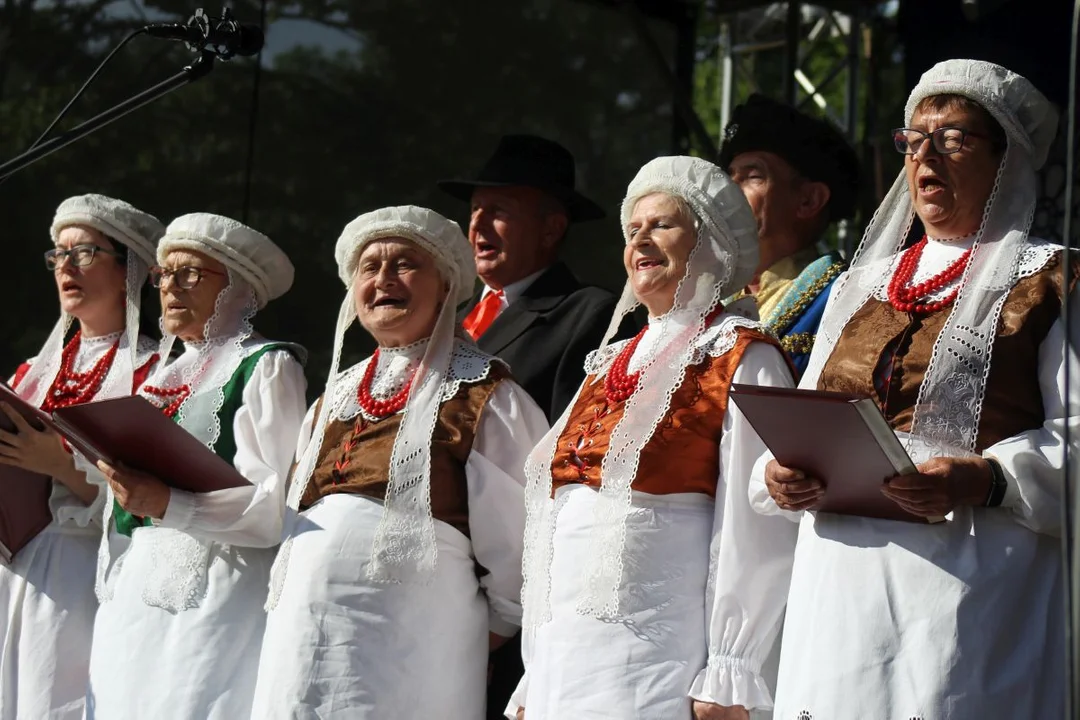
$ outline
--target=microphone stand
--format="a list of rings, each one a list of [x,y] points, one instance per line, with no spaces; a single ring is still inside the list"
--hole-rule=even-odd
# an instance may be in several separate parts
[[[108,110],[0,165],[0,181],[48,155],[70,144],[139,108],[152,102],[170,92],[207,75],[213,68],[214,52],[204,50],[191,63],[173,76],[122,102]]]

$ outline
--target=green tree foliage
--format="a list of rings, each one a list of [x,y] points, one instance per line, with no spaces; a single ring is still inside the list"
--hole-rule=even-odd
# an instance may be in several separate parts
[[[853,247],[862,229],[903,163],[893,149],[889,131],[902,121],[903,104],[907,94],[903,73],[903,55],[895,25],[895,10],[886,3],[864,4],[856,33],[857,75],[854,129],[848,134],[862,162],[862,188],[860,210],[844,244],[834,228],[828,239],[829,244]],[[741,14],[725,14],[721,3],[718,8],[706,3],[714,12],[704,12],[698,26],[694,94],[695,107],[710,133],[719,143],[722,139],[720,110],[723,87],[722,64],[726,39],[725,24],[735,29],[735,47],[754,47],[753,51],[736,52],[732,108],[756,91],[778,99],[785,99],[787,58],[783,43],[787,11],[785,3],[768,3]],[[805,87],[795,82],[795,101],[799,109],[812,115],[828,117],[840,130],[846,132],[848,31],[851,17],[840,13],[827,14],[821,6],[803,4],[798,67],[815,87],[818,98],[810,98]],[[827,110],[821,108],[818,100],[823,100]]]
[[[343,291],[333,259],[333,247],[343,225],[361,213],[388,204],[424,204],[465,222],[466,208],[435,189],[435,179],[473,174],[503,132],[534,132],[558,139],[577,155],[581,188],[608,208],[609,219],[573,228],[564,255],[584,280],[616,289],[623,281],[618,205],[629,179],[646,160],[670,151],[671,95],[623,15],[609,8],[573,0],[439,2],[435,0],[269,2],[268,54],[261,71],[248,222],[281,244],[298,268],[295,288],[260,314],[255,323],[266,336],[301,342],[312,351],[309,375],[313,391],[320,389],[327,369],[334,322]],[[63,197],[90,191],[119,196],[167,220],[185,212],[212,211],[240,218],[243,213],[255,60],[220,63],[213,73],[32,166],[0,185],[5,281],[0,290],[8,311],[0,315],[3,366],[9,368],[36,351],[56,316],[56,292],[41,260],[53,211]],[[12,157],[31,143],[106,53],[149,13],[154,20],[182,20],[192,11],[190,2],[152,0],[145,6],[62,0],[0,0],[0,158]],[[67,127],[174,73],[192,57],[183,45],[139,37],[125,48],[78,104]],[[246,0],[232,7],[245,22],[259,18],[260,6]],[[351,338],[346,355],[355,360],[371,346],[359,332]],[[297,42],[296,18],[317,29],[315,42]],[[665,48],[672,44],[668,28],[653,28]]]

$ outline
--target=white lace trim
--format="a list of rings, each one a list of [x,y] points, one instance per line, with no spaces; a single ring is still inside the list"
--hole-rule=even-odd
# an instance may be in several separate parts
[[[176,417],[178,423],[213,451],[222,431],[220,412],[224,402],[224,388],[241,362],[264,345],[265,341],[248,342],[254,332],[250,322],[257,310],[258,302],[252,287],[229,268],[229,283],[216,299],[214,312],[203,327],[206,341],[186,344],[185,353],[174,361],[167,361],[176,338],[165,333],[158,351],[163,359],[147,381],[149,385],[168,388],[188,385],[192,393],[181,407]],[[143,600],[149,605],[176,612],[198,606],[205,594],[207,577],[214,543],[204,542],[182,532],[156,527],[153,533],[140,533],[140,542],[150,542],[152,572],[144,579]],[[107,495],[103,515],[104,534],[99,549],[95,590],[101,603],[111,599],[115,578],[119,575],[120,560],[109,574],[110,555],[108,539],[114,499],[110,490]]]
[[[625,546],[625,521],[632,507],[632,484],[637,475],[640,450],[654,435],[656,428],[670,409],[672,396],[681,385],[687,368],[701,363],[708,357],[720,357],[735,347],[740,327],[767,332],[761,323],[736,314],[726,313],[694,336],[688,348],[673,359],[667,341],[672,337],[663,318],[651,324],[631,363],[631,372],[635,364],[654,372],[665,372],[672,381],[670,390],[664,387],[663,412],[651,425],[651,431],[637,439],[635,456],[619,468],[622,487],[611,488],[612,475],[608,472],[610,449],[601,466],[601,485],[597,500],[596,518],[589,561],[585,563],[586,588],[579,600],[579,612],[598,617],[617,617]],[[527,465],[526,510],[527,521],[525,551],[523,563],[525,616],[524,627],[529,632],[550,620],[552,541],[554,526],[562,502],[552,500],[552,464],[556,446],[576,402],[576,398],[530,456]],[[586,362],[587,373],[597,377],[605,375],[614,358],[628,340],[590,354]],[[626,404],[623,417],[612,432],[613,438],[628,415],[640,411],[639,389]],[[614,590],[608,586],[614,579]]]
[[[439,398],[440,404],[456,396],[462,383],[471,384],[487,379],[493,363],[502,361],[459,339],[455,342],[451,355],[447,377],[442,386]],[[426,347],[426,340],[408,347],[415,349],[410,352],[397,352],[386,354],[387,350],[400,351],[404,348],[380,349],[380,363],[372,382],[372,395],[381,399],[392,396],[402,388],[420,362]],[[336,400],[331,406],[334,410],[330,417],[337,421],[349,421],[362,414],[371,422],[379,420],[364,413],[357,399],[359,383],[371,361],[369,357],[345,371],[339,376],[340,380],[337,384]]]
[[[1023,134],[1009,131],[1008,145],[999,164],[992,189],[984,207],[982,221],[975,240],[970,261],[960,282],[958,296],[933,347],[914,408],[908,445],[916,440],[931,448],[934,456],[962,456],[974,451],[1001,308],[1022,270],[1032,273],[1044,266],[1049,253],[1028,237],[1036,202],[1036,183],[1030,156],[1025,151]],[[800,385],[815,388],[831,350],[837,343],[847,323],[871,296],[882,299],[895,267],[903,238],[907,237],[915,214],[905,174],[901,172],[870,222],[846,276],[836,283],[818,332],[818,341]]]
[[[381,520],[376,530],[367,577],[374,582],[426,584],[432,578],[438,561],[438,551],[430,502],[430,447],[440,405],[457,394],[462,383],[474,383],[488,378],[495,358],[479,350],[472,341],[455,335],[456,323],[451,305],[443,305],[432,337],[423,344],[420,365],[391,454],[388,486]],[[337,373],[343,335],[355,316],[350,287],[339,311],[331,373],[324,399],[324,408],[318,413],[308,446],[298,461],[287,496],[287,506],[296,511],[308,486],[313,469],[319,459],[328,420],[349,420],[361,413],[357,397],[358,385],[371,357],[342,373]],[[293,535],[288,526],[273,565],[265,609],[270,612],[276,607],[288,575]],[[386,364],[397,373],[409,374],[411,361],[403,363],[390,361]],[[412,355],[411,349],[407,352],[391,352],[388,356],[399,357]]]
[[[769,329],[760,322],[740,316],[725,313],[717,322],[708,328],[694,341],[688,365],[697,365],[704,361],[706,357],[717,358],[729,352],[734,346],[738,338],[738,329],[743,328],[756,330],[769,335]],[[630,341],[622,340],[597,350],[592,351],[587,355],[584,366],[586,374],[598,377],[604,377],[614,360]],[[632,372],[645,363],[652,353],[647,351],[643,353],[640,347],[631,360],[628,370]],[[648,338],[648,333],[641,343],[645,345]]]
[[[1061,245],[1037,238],[1030,238],[1020,253],[1017,271],[1017,280],[1033,276],[1045,268],[1063,248]],[[872,284],[864,280],[863,286],[871,289],[874,298],[883,302],[888,302],[888,284],[896,270],[902,252],[870,268],[864,278],[883,277],[885,282],[876,281]],[[947,254],[941,254],[932,258],[930,262],[921,262],[914,278],[914,282],[921,282],[945,268],[953,260],[961,254],[958,250],[952,258]],[[958,279],[926,297],[929,302],[939,300],[954,291],[962,280]],[[884,273],[875,272],[875,268],[887,267]]]
[[[1045,269],[1054,257],[1064,250],[1063,246],[1046,240],[1029,238],[1028,244],[1024,248],[1020,257],[1018,271],[1018,279],[1030,277]]]
[[[88,349],[96,347],[102,350],[106,349],[121,336],[123,331],[118,331],[108,334],[90,337],[82,334],[79,345],[84,346]]]

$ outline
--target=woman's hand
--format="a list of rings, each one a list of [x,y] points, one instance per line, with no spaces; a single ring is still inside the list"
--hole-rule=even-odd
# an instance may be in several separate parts
[[[170,496],[170,488],[157,478],[150,475],[121,466],[113,467],[100,460],[96,465],[108,482],[118,503],[123,508],[134,515],[159,519],[163,517],[168,507]]]
[[[13,466],[59,479],[68,475],[74,470],[74,463],[71,455],[64,447],[61,437],[49,428],[37,429],[33,427],[16,411],[6,403],[0,403],[0,409],[15,426],[16,432],[10,432],[0,428],[0,463]]]
[[[38,429],[33,427],[7,403],[0,403],[0,411],[9,418],[16,428],[14,433],[0,429],[0,463],[17,467],[50,477],[66,486],[73,495],[86,505],[92,504],[97,497],[100,488],[87,484],[85,473],[77,470],[71,453],[66,449],[60,436],[49,428]]]
[[[711,703],[707,703],[695,700],[692,707],[693,716],[694,720],[749,720],[749,712],[742,706],[723,706]]]
[[[780,509],[787,511],[798,511],[811,509],[818,503],[825,493],[824,485],[820,480],[806,477],[802,471],[782,466],[774,459],[767,464],[765,471],[765,483],[770,494]]]
[[[934,458],[917,466],[918,474],[894,477],[885,483],[881,491],[908,512],[921,517],[942,517],[961,505],[983,506],[992,485],[992,472],[988,461],[980,457],[961,458]]]
[[[516,714],[516,720],[525,720],[525,709],[520,706]]]

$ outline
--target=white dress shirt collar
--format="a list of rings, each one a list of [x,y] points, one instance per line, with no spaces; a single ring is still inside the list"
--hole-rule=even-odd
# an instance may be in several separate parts
[[[532,283],[549,268],[544,268],[520,280],[503,287],[502,308],[504,309],[520,298]],[[482,299],[495,290],[485,285],[481,298]]]

